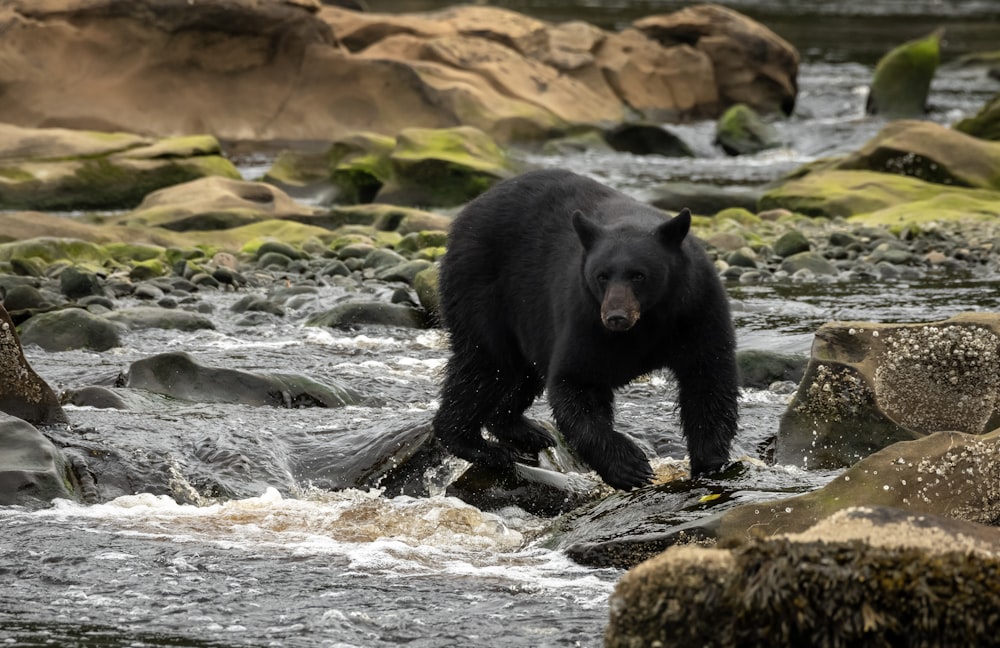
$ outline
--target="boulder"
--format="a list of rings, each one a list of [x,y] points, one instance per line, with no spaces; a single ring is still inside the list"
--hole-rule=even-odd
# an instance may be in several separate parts
[[[58,448],[31,424],[20,418],[0,412],[0,506],[20,506],[39,507],[49,504],[53,498],[73,499],[74,482],[70,468]]]
[[[604,139],[615,151],[626,152],[638,155],[659,155],[667,157],[694,157],[693,151],[681,138],[658,124],[640,123],[625,123],[607,130],[603,134]]]
[[[394,15],[351,11],[310,0],[263,2],[256,0],[214,0],[192,4],[181,0],[46,0],[10,0],[0,8],[0,58],[6,62],[0,77],[6,100],[0,104],[0,122],[35,127],[43,125],[151,134],[212,133],[225,141],[324,141],[362,131],[392,135],[408,127],[437,128],[471,125],[502,141],[546,137],[554,130],[576,124],[605,125],[621,121],[631,108],[654,120],[714,117],[728,103],[743,102],[763,111],[794,104],[797,55],[792,47],[744,16],[718,8],[695,7],[685,10],[683,23],[652,20],[617,34],[577,21],[555,25],[496,7],[464,5],[424,14]],[[68,88],[75,101],[65,101]]]
[[[866,107],[867,114],[877,114],[892,119],[896,119],[922,116],[925,112],[930,85],[940,60],[940,41],[944,30],[939,30],[926,37],[906,42],[887,53],[877,64],[869,91]]]
[[[716,141],[729,156],[752,154],[781,146],[782,142],[779,133],[775,127],[762,120],[758,113],[745,104],[736,104],[727,109],[719,119],[716,128]]]
[[[942,185],[1000,190],[1000,142],[990,142],[928,121],[910,120],[899,120],[889,123],[860,149],[846,156],[835,164],[836,168],[848,170],[866,170],[903,175]]]
[[[692,5],[671,14],[649,16],[635,22],[633,27],[667,47],[684,44],[707,56],[711,64],[721,109],[739,103],[743,103],[764,114],[778,112],[790,115],[794,107],[797,91],[798,53],[790,44],[765,27],[730,9],[714,4]]]
[[[1000,93],[985,105],[975,116],[964,119],[955,124],[954,128],[963,133],[986,140],[995,141],[1000,141]]]
[[[161,329],[191,331],[215,328],[214,322],[202,315],[189,311],[148,306],[139,306],[112,311],[103,317],[107,320],[122,325],[130,330]]]
[[[306,326],[321,326],[339,328],[351,328],[367,325],[396,326],[414,328],[423,328],[427,325],[425,313],[409,306],[373,300],[371,301],[350,301],[341,303],[326,311],[312,316],[306,322]]]
[[[738,207],[753,211],[761,197],[761,191],[753,187],[731,186],[722,186],[715,184],[694,182],[673,181],[658,184],[650,188],[647,201],[658,208],[675,212],[687,207],[696,215],[714,215],[726,209]]]
[[[239,174],[233,165],[222,157],[218,141],[212,136],[171,137],[159,140],[126,133],[110,133],[49,128],[26,128],[0,123],[0,209],[76,210],[85,209],[119,209],[135,206],[150,191],[201,177],[218,175],[237,178]]]
[[[315,210],[297,203],[284,192],[271,185],[219,177],[199,179],[158,190],[146,196],[136,209],[116,221],[122,225],[161,227],[175,231],[192,231],[229,229],[270,219],[287,219],[310,216]]]
[[[842,170],[816,170],[784,182],[766,191],[757,202],[759,211],[782,209],[805,215],[831,218],[870,214],[885,209],[901,207],[920,201],[948,199],[956,201],[1000,204],[1000,191],[944,186],[909,176],[870,171]]]
[[[775,461],[813,467],[846,466],[896,441],[915,439],[943,429],[981,435],[1000,426],[1000,318],[994,314],[969,313],[926,324],[888,324],[865,322],[831,322],[820,328],[815,335],[810,361],[796,395],[781,420],[775,451]]]
[[[131,363],[125,377],[125,385],[130,388],[141,389],[183,400],[207,403],[235,403],[256,406],[273,406],[290,408],[307,407],[337,407],[359,403],[359,396],[351,390],[336,384],[323,384],[304,376],[267,372],[251,372],[233,369],[212,367],[200,364],[185,352],[167,352]]]
[[[24,356],[22,347],[14,325],[4,306],[0,303],[0,411],[23,420],[33,425],[49,425],[69,422],[54,392],[49,386],[31,367]]]
[[[861,508],[834,515],[800,535],[758,540],[734,549],[687,546],[673,548],[627,572],[620,580],[610,601],[611,614],[604,641],[609,648],[664,645],[763,646],[987,645],[995,642],[990,620],[1000,600],[995,578],[1000,575],[1000,532],[994,528],[925,515],[918,516],[887,508]]]
[[[21,339],[23,344],[36,344],[47,351],[54,352],[82,349],[101,351],[122,346],[122,337],[125,327],[81,308],[65,308],[35,315],[21,325]]]

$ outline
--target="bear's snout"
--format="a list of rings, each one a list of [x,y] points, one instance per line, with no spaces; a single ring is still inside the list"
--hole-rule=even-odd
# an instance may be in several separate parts
[[[628,284],[620,283],[612,283],[606,290],[601,307],[601,319],[605,328],[614,332],[624,332],[632,328],[639,319],[640,315],[640,304]]]

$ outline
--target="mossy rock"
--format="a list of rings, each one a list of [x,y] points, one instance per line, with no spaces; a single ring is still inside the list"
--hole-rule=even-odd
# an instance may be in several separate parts
[[[118,242],[106,244],[104,249],[110,257],[120,262],[135,261],[147,261],[155,259],[168,259],[167,249],[160,246],[148,244]]]
[[[758,202],[759,211],[783,208],[795,213],[808,216],[833,218],[864,214],[915,201],[931,199],[942,192],[942,186],[908,176],[870,171],[828,170],[814,172],[799,178],[788,181],[767,191]],[[950,191],[983,196],[980,190],[954,188]]]
[[[116,209],[134,207],[152,190],[211,175],[239,178],[239,173],[231,163],[221,156],[218,141],[210,136],[192,136],[151,140],[131,134],[79,132],[62,129],[0,129],[0,142],[10,143],[10,149],[0,159],[0,208],[45,210]]]
[[[904,43],[887,53],[877,64],[870,88],[866,109],[867,114],[877,114],[893,119],[922,116],[925,111],[930,85],[940,60],[940,42],[943,31],[939,30],[926,37]]]
[[[719,119],[716,126],[716,141],[729,156],[752,154],[780,146],[781,142],[780,135],[775,127],[767,123],[751,108],[744,104],[735,104],[726,110]]]
[[[427,312],[431,317],[433,321],[437,321],[439,317],[438,313],[440,301],[439,290],[439,272],[440,268],[438,264],[435,264],[416,274],[412,283],[420,304]]]
[[[61,260],[65,260],[75,263],[88,263],[101,265],[111,260],[109,253],[100,246],[92,242],[75,239],[47,237],[29,239],[0,244],[0,261],[10,261],[14,259],[38,258],[48,264]]]
[[[961,120],[953,127],[958,131],[981,139],[993,141],[1000,141],[1000,94],[998,94],[985,105],[975,116]]]
[[[150,259],[148,260],[135,262],[132,267],[129,273],[129,278],[133,281],[142,281],[163,276],[169,273],[169,269],[165,263],[159,259]]]
[[[908,226],[947,222],[969,222],[974,221],[995,222],[1000,209],[1000,192],[959,192],[947,191],[929,198],[886,207],[869,213],[852,216],[847,220],[854,224],[893,226]]]
[[[336,202],[351,204],[372,202],[384,185],[392,179],[393,171],[390,157],[398,142],[394,138],[374,133],[365,132],[352,135],[335,141],[327,154],[331,182],[338,190]]]
[[[409,128],[400,132],[390,158],[395,178],[380,191],[376,200],[396,204],[435,206],[450,206],[462,204],[476,197],[500,180],[514,175],[514,168],[503,150],[484,131],[468,126],[440,129]]]
[[[836,163],[835,168],[847,170],[868,170],[909,176],[937,184],[972,188],[1000,189],[1000,144],[979,139],[932,122],[916,120],[898,120],[890,123],[860,149]]]
[[[452,218],[415,208],[382,203],[337,206],[330,208],[330,215],[346,224],[369,225],[380,231],[397,231],[403,234],[425,230],[447,230],[450,226]]]

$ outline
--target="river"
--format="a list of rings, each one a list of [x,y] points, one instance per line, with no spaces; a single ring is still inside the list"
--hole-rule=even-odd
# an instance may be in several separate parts
[[[212,294],[214,331],[131,333],[125,346],[105,353],[24,351],[32,365],[57,390],[94,384],[111,385],[132,361],[167,350],[186,350],[205,364],[251,370],[296,372],[344,382],[380,403],[333,410],[204,405],[148,396],[142,408],[124,411],[67,406],[74,433],[88,443],[125,456],[135,465],[166,473],[178,498],[145,491],[91,506],[62,501],[44,510],[0,509],[0,645],[19,646],[483,646],[599,646],[608,613],[608,597],[622,571],[579,566],[551,546],[554,521],[511,507],[485,512],[444,494],[445,485],[462,467],[455,461],[426,476],[430,497],[386,496],[378,491],[333,490],[338,467],[366,438],[426,421],[432,414],[447,348],[440,332],[403,329],[333,330],[303,327],[305,317],[343,295],[332,285],[265,325],[243,326],[228,308],[241,294]],[[743,0],[730,4],[770,25],[804,53],[796,113],[778,125],[789,145],[755,156],[727,159],[711,145],[712,123],[671,127],[694,147],[699,158],[678,160],[605,153],[561,158],[523,153],[532,164],[573,168],[641,197],[651,183],[680,179],[728,185],[759,185],[811,159],[858,147],[883,124],[863,116],[864,90],[878,54],[899,41],[946,25],[956,54],[1000,43],[1000,7],[991,1],[889,0],[805,3],[782,0]],[[740,347],[806,354],[816,327],[831,319],[910,321],[938,319],[966,310],[1000,310],[996,276],[969,276],[947,282],[772,284],[730,287]],[[622,391],[618,403],[620,426],[654,449],[662,466],[684,457],[669,376],[657,375]],[[997,89],[979,71],[944,65],[932,87],[930,118],[947,124],[978,109]],[[578,17],[611,27],[643,14],[677,8],[681,2],[553,2],[524,0],[499,4],[548,19]],[[774,434],[788,395],[749,389],[741,395],[742,421],[735,454],[759,458],[761,444]],[[833,475],[761,464],[723,487],[745,501],[815,488]],[[445,2],[371,2],[372,9],[427,9]],[[548,417],[543,402],[532,413]]]

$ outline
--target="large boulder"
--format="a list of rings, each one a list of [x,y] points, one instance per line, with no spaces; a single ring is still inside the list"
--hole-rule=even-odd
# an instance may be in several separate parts
[[[799,535],[761,540],[733,549],[688,546],[673,548],[627,572],[612,595],[610,621],[605,634],[605,645],[611,648],[662,645],[720,646],[787,646],[992,645],[996,641],[990,620],[1000,604],[1000,592],[995,585],[1000,569],[1000,530],[929,515],[914,515],[888,508],[861,508],[835,515]]]
[[[0,411],[0,506],[41,506],[47,504],[54,498],[72,498],[74,482],[70,468],[58,448],[31,424],[19,418]]]
[[[622,121],[631,107],[657,120],[714,117],[726,105],[740,101],[763,111],[791,107],[795,98],[796,52],[772,33],[739,14],[708,5],[686,9],[681,24],[645,22],[616,35],[577,21],[555,25],[495,7],[463,6],[425,14],[391,15],[350,11],[307,0],[264,2],[257,0],[140,0],[124,3],[113,0],[11,0],[0,7],[0,58],[6,62],[0,75],[5,100],[0,103],[0,121],[25,126],[44,125],[157,134],[210,132],[225,140],[327,140],[363,130],[393,135],[408,127],[436,128],[472,125],[501,140],[547,137],[553,130],[580,123],[594,124]]]
[[[56,128],[24,128],[0,123],[0,209],[65,210],[127,208],[138,204],[146,193],[170,185],[207,176],[239,177],[239,173],[229,161],[222,157],[218,141],[212,136],[172,137],[160,140],[131,134],[71,130]]]
[[[94,351],[102,351],[122,346],[122,336],[126,327],[80,308],[68,308],[35,315],[21,325],[21,336],[23,344],[36,344],[47,351],[56,352],[78,349],[86,349]]]
[[[1000,142],[992,142],[977,138],[932,122],[919,120],[898,120],[890,123],[860,149],[846,156],[835,164],[836,168],[848,170],[866,170],[903,175],[942,185],[1000,190]]]
[[[796,394],[781,421],[776,446],[775,461],[812,467],[846,466],[896,441],[915,439],[937,431],[958,431],[978,435],[1000,427],[1000,315],[970,313],[927,324],[888,324],[865,322],[835,322],[826,324],[816,332],[811,358]]]

